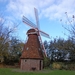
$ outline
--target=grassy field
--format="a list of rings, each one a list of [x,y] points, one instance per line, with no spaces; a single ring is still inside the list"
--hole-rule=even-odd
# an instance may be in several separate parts
[[[75,71],[62,70],[46,70],[40,71],[36,72],[38,71],[34,72],[23,72],[18,69],[8,68],[0,68],[0,75],[75,75]]]

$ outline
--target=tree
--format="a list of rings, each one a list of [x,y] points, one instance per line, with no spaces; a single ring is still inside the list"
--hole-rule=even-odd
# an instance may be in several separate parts
[[[65,14],[67,21],[66,21],[64,26],[64,23],[62,23],[62,27],[69,32],[69,35],[68,35],[65,33],[63,33],[75,42],[75,15],[72,15],[72,17],[69,17],[68,13],[66,11]],[[63,20],[62,19],[59,21],[63,22]],[[68,24],[68,28],[67,26]]]
[[[44,68],[46,68],[50,66],[50,59],[48,57],[44,57]]]
[[[74,45],[72,41],[68,39],[69,40],[65,40],[60,38],[59,39],[55,39],[52,41],[51,39],[49,46],[49,55],[47,56],[50,56],[51,61],[64,61],[66,58],[67,54],[69,54],[73,51],[74,51]],[[67,58],[70,56],[72,55],[69,55]]]
[[[19,62],[21,54],[23,49],[24,43],[23,43],[18,39],[16,37],[12,37],[10,41],[9,50],[8,49],[9,55],[8,57],[5,57],[5,63],[11,65],[15,65],[13,64]],[[7,62],[7,60],[8,60],[8,61]]]
[[[14,33],[14,28],[17,26],[15,26],[12,28],[5,26],[6,20],[4,20],[4,19],[0,14],[0,61],[3,62],[4,61],[4,57],[8,57],[9,55],[9,51],[10,39],[12,36],[13,31]]]
[[[66,11],[65,13],[67,21],[67,23],[69,27],[67,27],[63,25],[64,29],[68,31],[69,32],[68,39],[65,44],[66,45],[65,49],[68,50],[70,50],[70,55],[72,60],[75,56],[75,15],[72,15],[72,17],[69,17],[68,13]],[[66,33],[65,35],[67,35]],[[61,21],[62,21],[62,20],[61,19]],[[75,59],[74,58],[74,60],[75,60]]]

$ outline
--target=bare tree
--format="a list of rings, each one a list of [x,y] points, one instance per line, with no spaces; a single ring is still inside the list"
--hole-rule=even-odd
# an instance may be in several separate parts
[[[11,36],[14,30],[14,28],[7,27],[5,26],[6,20],[5,21],[2,15],[0,15],[0,61],[3,62],[5,56],[6,58],[8,55],[9,46],[10,42],[9,44]],[[15,25],[15,27],[16,27],[16,26]]]
[[[68,14],[69,13],[65,12],[65,16],[67,20],[67,22],[65,22],[65,27],[62,23],[62,27],[70,33],[69,38],[73,40],[74,42],[75,38],[75,15],[72,15],[72,17],[70,19]],[[68,23],[69,29],[67,26],[66,28],[66,23]],[[60,21],[62,22],[64,20],[61,19]],[[65,32],[64,34],[67,36],[67,34]]]

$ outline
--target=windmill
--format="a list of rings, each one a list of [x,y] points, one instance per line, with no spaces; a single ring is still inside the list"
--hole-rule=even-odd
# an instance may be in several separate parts
[[[44,58],[42,50],[43,47],[45,54],[44,52],[45,56],[47,56],[45,50],[44,44],[42,42],[41,35],[45,36],[45,37],[49,38],[49,35],[46,33],[40,30],[39,27],[38,13],[37,9],[35,8],[34,7],[36,21],[36,25],[29,20],[24,16],[23,17],[23,21],[25,24],[30,26],[32,28],[27,31],[28,38],[26,43],[25,43],[23,51],[21,56],[20,59],[21,65],[20,63],[20,68],[23,70],[31,71],[32,70],[39,70],[43,69],[43,60]],[[41,49],[41,45],[42,43],[42,47]]]
[[[47,56],[45,48],[41,38],[41,35],[47,38],[50,38],[48,34],[44,32],[39,29],[39,23],[38,12],[36,8],[34,8],[35,16],[36,20],[36,24],[32,23],[29,19],[24,16],[23,17],[23,22],[27,25],[36,30],[34,31],[36,32],[31,32],[27,34],[33,34],[37,33],[38,35],[38,39],[39,37],[40,44],[42,44],[42,46],[46,56]]]

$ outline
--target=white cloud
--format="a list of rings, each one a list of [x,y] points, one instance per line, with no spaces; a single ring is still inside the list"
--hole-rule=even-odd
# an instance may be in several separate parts
[[[29,2],[30,0],[10,0],[9,4],[7,5],[7,10],[8,12],[11,12],[12,15],[15,17],[20,18],[24,15],[25,15],[29,17],[30,16],[31,17],[33,16],[33,11],[32,10],[35,6],[34,6],[35,3],[34,4],[32,3],[33,1]],[[35,1],[35,0],[34,1]],[[9,8],[8,7],[9,7]],[[31,16],[32,15],[32,16]]]
[[[74,11],[75,5],[74,4],[74,0],[66,0],[68,1],[64,0],[58,3],[59,4],[54,3],[54,4],[48,7],[43,11],[43,15],[44,15],[49,18],[53,19],[57,19],[65,17],[66,16],[63,16],[65,12],[68,12],[68,15],[71,16],[74,14],[75,14],[75,9]]]
[[[6,7],[2,10],[6,10],[2,12],[6,12],[4,16],[6,15],[6,18],[13,21],[13,22],[19,20],[18,22],[21,21],[22,23],[22,16],[24,15],[31,20],[35,21],[34,8],[35,6],[38,10],[40,19],[41,18],[45,18],[51,20],[62,19],[60,18],[64,19],[64,16],[66,19],[65,13],[66,11],[71,19],[72,15],[75,15],[75,3],[74,5],[75,1],[75,0],[0,0],[0,4],[2,2],[7,5],[5,5]],[[24,31],[25,34],[25,32],[24,29],[19,28],[20,30],[19,30],[22,34],[23,32],[22,31]],[[11,25],[8,26],[13,27]],[[22,27],[22,26],[23,25],[19,26]],[[25,28],[27,29],[26,26]]]
[[[74,5],[75,1],[75,0],[60,0],[62,1],[58,0],[57,1],[55,0],[31,0],[33,1],[29,0],[9,0],[9,2],[7,6],[7,11],[11,13],[9,14],[11,14],[15,17],[19,19],[20,17],[21,19],[24,14],[26,16],[34,19],[34,11],[33,10],[35,6],[38,10],[39,11],[39,15],[41,15],[41,19],[43,17],[47,17],[47,18],[55,20],[53,19],[59,19],[64,17],[66,16],[63,16],[65,12],[68,12],[68,15],[71,17],[74,13],[75,15],[75,8],[74,10],[75,6],[75,3]]]

